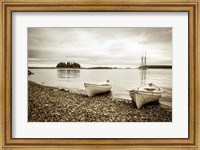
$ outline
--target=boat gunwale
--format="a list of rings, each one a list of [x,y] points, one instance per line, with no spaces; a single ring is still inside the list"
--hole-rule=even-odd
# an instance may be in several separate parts
[[[128,92],[131,94],[133,94],[137,92],[138,93],[145,93],[152,94],[153,93],[154,94],[159,93],[157,94],[162,94],[163,92],[163,90],[156,91],[158,90],[151,91],[141,90],[135,89]]]
[[[98,87],[104,87],[102,86],[107,87],[111,87],[112,89],[112,85],[110,84],[104,84],[102,85],[96,84],[84,83],[85,88],[86,87],[92,86],[95,87],[93,86]],[[85,85],[86,84],[88,85]]]

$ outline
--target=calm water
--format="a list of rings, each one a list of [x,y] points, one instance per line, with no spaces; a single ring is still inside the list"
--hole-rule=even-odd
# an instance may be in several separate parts
[[[141,85],[141,71],[137,69],[30,69],[34,74],[29,76],[29,80],[33,81],[37,83],[46,85],[51,86],[67,88],[76,89],[80,89],[84,90],[84,86],[83,84],[84,82],[95,83],[105,81],[108,79],[112,82],[112,91],[113,97],[118,98],[131,99],[128,92],[130,90],[136,88]],[[152,82],[153,83],[163,88],[164,92],[162,96],[161,103],[165,104],[166,105],[171,106],[172,92],[172,70],[170,69],[149,69],[147,70],[146,79],[146,83]]]

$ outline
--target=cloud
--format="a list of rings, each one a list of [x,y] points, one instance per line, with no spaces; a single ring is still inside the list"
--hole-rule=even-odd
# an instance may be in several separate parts
[[[56,64],[61,61],[74,61],[84,65],[85,66],[119,66],[123,66],[132,67],[140,65],[140,59],[142,54],[142,50],[146,50],[148,62],[154,64],[172,64],[172,28],[28,28],[28,50],[29,64],[35,65],[36,63],[45,65],[45,63],[50,64]]]

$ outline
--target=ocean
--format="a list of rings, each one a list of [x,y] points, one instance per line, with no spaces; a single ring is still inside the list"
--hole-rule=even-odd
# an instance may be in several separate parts
[[[62,88],[68,88],[76,90],[84,90],[84,82],[92,83],[96,83],[105,82],[106,80],[110,80],[112,84],[112,94],[114,98],[118,98],[130,100],[129,91],[141,85],[141,70],[135,69],[28,69],[35,74],[28,76],[28,80],[30,80],[43,85],[52,86]],[[169,107],[172,107],[172,69],[146,69],[146,83],[153,83],[158,86],[162,88],[164,91],[160,100],[160,103]]]

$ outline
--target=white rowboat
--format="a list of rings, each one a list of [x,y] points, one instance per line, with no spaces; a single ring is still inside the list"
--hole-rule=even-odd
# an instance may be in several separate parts
[[[162,89],[151,83],[144,85],[136,89],[129,91],[129,94],[132,99],[136,104],[137,108],[140,108],[145,104],[155,101],[159,100],[162,95],[163,91]]]
[[[112,85],[109,81],[108,79],[106,83],[97,84],[85,83],[84,82],[85,89],[88,96],[91,97],[95,95],[105,93],[110,91],[112,87]]]

